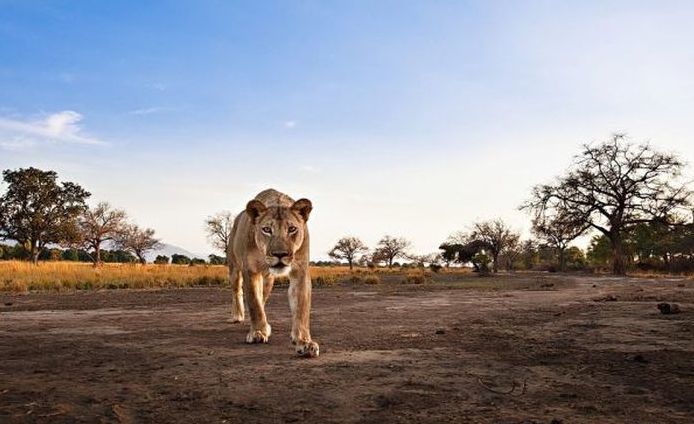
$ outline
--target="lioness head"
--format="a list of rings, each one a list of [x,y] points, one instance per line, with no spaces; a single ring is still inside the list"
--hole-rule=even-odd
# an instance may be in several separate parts
[[[291,269],[292,261],[297,250],[301,247],[304,240],[306,229],[306,222],[312,209],[312,203],[307,199],[299,199],[290,207],[267,207],[261,201],[253,199],[247,204],[246,211],[250,218],[253,225],[253,236],[258,247],[265,256],[265,260],[271,273],[278,276],[287,275]]]

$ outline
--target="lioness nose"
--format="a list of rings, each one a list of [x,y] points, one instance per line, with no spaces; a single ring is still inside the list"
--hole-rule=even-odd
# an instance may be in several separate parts
[[[288,252],[281,251],[283,252],[274,252],[271,254],[280,260],[290,255],[289,254]]]

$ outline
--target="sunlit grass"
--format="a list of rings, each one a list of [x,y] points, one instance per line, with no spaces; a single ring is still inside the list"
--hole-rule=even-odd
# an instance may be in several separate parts
[[[105,264],[95,268],[91,264],[59,261],[55,262],[42,262],[37,265],[21,261],[0,261],[0,291],[9,291],[20,292],[42,290],[107,289],[128,288],[138,289],[147,288],[206,286],[228,286],[228,271],[225,265],[174,265]],[[399,268],[390,269],[384,268],[371,269],[357,268],[351,273],[347,266],[335,266],[331,267],[311,267],[311,277],[315,286],[329,286],[354,275],[360,275],[365,279],[371,275],[401,273]],[[370,282],[376,282],[376,278],[370,278]]]
[[[45,262],[34,265],[27,262],[13,261],[2,261],[0,265],[0,291],[21,291],[77,289],[181,287],[200,285],[221,285],[228,281],[226,267],[221,266],[146,265],[126,264],[105,264],[96,268],[89,264],[70,262]]]

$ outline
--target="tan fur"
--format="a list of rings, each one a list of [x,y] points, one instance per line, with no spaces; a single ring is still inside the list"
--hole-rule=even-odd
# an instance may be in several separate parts
[[[309,235],[306,223],[312,207],[311,202],[306,199],[295,201],[288,196],[273,189],[269,189],[260,193],[248,203],[246,210],[239,214],[233,225],[228,253],[228,260],[232,290],[232,322],[241,322],[244,318],[244,300],[250,316],[251,326],[246,338],[246,343],[267,343],[271,334],[271,329],[265,313],[265,306],[273,286],[275,276],[288,274],[290,282],[288,293],[292,319],[291,341],[295,344],[297,353],[302,356],[314,357],[319,355],[319,345],[311,339],[309,325],[311,301],[311,281],[309,273]]]

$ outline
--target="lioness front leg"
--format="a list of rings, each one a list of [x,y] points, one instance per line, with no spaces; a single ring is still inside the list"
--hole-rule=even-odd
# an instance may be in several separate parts
[[[264,309],[263,288],[263,281],[262,274],[256,273],[244,272],[244,282],[243,286],[244,290],[244,298],[247,304],[251,320],[251,324],[249,332],[246,337],[246,343],[267,343],[271,334],[271,328],[267,321]]]
[[[264,276],[263,291],[263,304],[265,305],[272,291],[274,284],[275,278],[273,275],[269,275],[265,277]]]
[[[289,302],[292,315],[292,320],[291,341],[296,347],[296,351],[300,356],[309,357],[315,357],[319,356],[319,345],[311,339],[309,324],[310,319],[311,297],[311,282],[308,272],[308,267],[306,263],[306,266],[292,271],[289,276],[290,280],[290,284],[288,292]]]

